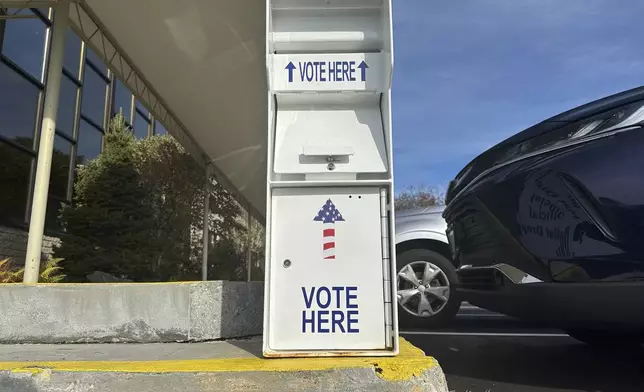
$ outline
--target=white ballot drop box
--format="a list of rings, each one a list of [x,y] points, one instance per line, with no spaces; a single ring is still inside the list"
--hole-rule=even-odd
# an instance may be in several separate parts
[[[383,356],[398,354],[398,339],[395,274],[391,105],[391,80],[393,60],[391,1],[380,0],[267,0],[267,44],[268,108],[267,227],[263,353],[266,357],[313,356]]]

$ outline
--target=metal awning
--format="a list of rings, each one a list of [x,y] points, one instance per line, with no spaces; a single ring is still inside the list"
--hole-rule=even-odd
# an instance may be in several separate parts
[[[217,180],[250,207],[253,214],[262,221],[265,211],[266,185],[267,86],[265,65],[266,3],[262,0],[189,0],[178,2],[171,0],[73,0],[70,9],[70,23],[79,35],[106,63],[177,140],[203,164],[212,163]],[[0,6],[12,8],[55,6],[56,1],[0,0]]]

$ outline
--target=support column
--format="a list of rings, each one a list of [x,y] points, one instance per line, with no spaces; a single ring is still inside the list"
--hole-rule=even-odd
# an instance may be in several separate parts
[[[45,98],[37,161],[35,182],[32,203],[24,277],[23,283],[38,283],[43,238],[53,152],[57,112],[58,108],[66,37],[69,23],[69,0],[59,0],[54,9],[54,15],[51,46],[49,57],[45,90]]]
[[[250,282],[252,278],[252,221],[252,217],[250,211],[250,204],[247,208],[247,282]]]
[[[210,164],[206,164],[206,179],[204,191],[205,192],[204,199],[203,226],[203,245],[202,253],[202,281],[207,281],[208,258],[209,238],[209,216],[210,188],[211,184],[210,181],[211,179]]]

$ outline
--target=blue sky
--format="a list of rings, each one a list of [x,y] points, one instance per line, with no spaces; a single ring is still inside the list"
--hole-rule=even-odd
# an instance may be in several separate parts
[[[595,99],[644,84],[644,24],[640,21],[644,11],[644,0],[400,0],[394,2],[394,22],[395,64],[393,90],[394,161],[397,191],[413,186],[435,186],[442,190],[458,171],[474,157],[498,142],[550,116]]]

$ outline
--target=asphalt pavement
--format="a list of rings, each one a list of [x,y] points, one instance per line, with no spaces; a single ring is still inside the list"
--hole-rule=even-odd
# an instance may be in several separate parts
[[[400,332],[407,340],[438,360],[446,375],[450,392],[564,392],[580,391],[597,392],[644,392],[644,348],[627,351],[602,351],[578,342],[561,331],[525,322],[483,310],[464,303],[455,321],[450,327],[430,330],[405,330]]]

